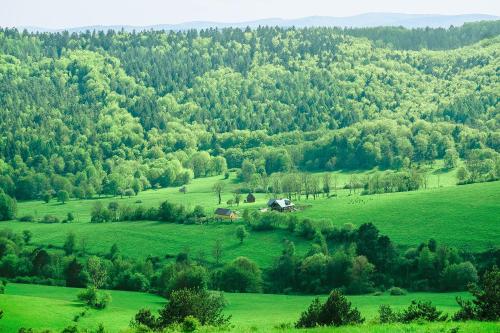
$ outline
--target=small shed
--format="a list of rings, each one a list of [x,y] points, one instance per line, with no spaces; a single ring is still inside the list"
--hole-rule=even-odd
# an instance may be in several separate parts
[[[288,199],[270,199],[268,202],[268,207],[272,210],[278,211],[281,212],[291,211],[295,210],[295,205]]]
[[[249,193],[246,198],[245,202],[248,203],[255,203],[256,198],[255,197],[252,193]]]
[[[232,221],[236,219],[238,217],[236,213],[230,209],[224,208],[217,208],[214,213],[216,219],[221,220],[228,220]]]

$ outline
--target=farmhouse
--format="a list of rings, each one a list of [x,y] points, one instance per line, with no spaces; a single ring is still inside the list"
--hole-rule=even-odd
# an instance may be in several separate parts
[[[229,209],[223,208],[217,208],[214,213],[216,219],[221,220],[230,220],[232,221],[238,218],[237,213]]]
[[[248,203],[254,203],[256,199],[254,195],[251,193],[249,193],[246,198],[245,202]]]
[[[280,212],[291,211],[295,210],[295,205],[288,199],[270,199],[268,202],[268,207],[272,210],[278,211]]]

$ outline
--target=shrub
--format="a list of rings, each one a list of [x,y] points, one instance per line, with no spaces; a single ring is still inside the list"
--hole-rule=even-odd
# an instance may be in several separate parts
[[[405,289],[397,287],[391,287],[388,291],[391,296],[399,296],[406,295],[407,293],[407,291]]]
[[[91,215],[91,222],[95,223],[99,223],[111,221],[112,219],[112,212],[108,209],[105,208],[101,202],[97,201],[93,206],[92,208]]]
[[[214,293],[203,290],[180,289],[175,291],[170,295],[168,303],[159,311],[160,317],[160,326],[165,327],[173,323],[182,323],[186,317],[191,316],[199,320],[202,325],[220,326],[228,323],[230,318],[223,315],[222,312],[225,305],[225,301],[222,294]]]
[[[308,219],[304,219],[299,225],[298,232],[299,236],[300,236],[309,240],[313,239],[316,234],[316,229],[314,226],[312,221]]]
[[[193,316],[189,315],[190,316],[185,317],[182,323],[182,328],[183,332],[193,332],[197,330],[199,328],[200,324],[199,320]]]
[[[379,318],[379,322],[382,323],[390,323],[397,322],[398,320],[398,314],[388,305],[380,304],[378,310]]]
[[[363,323],[364,320],[357,308],[352,308],[351,304],[339,290],[333,290],[330,294],[326,302],[323,304],[316,298],[305,312],[303,312],[299,320],[296,324],[296,328],[306,328],[318,326],[338,326]]]
[[[406,323],[418,320],[423,320],[431,322],[438,321],[442,321],[446,320],[448,316],[442,314],[442,311],[438,311],[434,305],[429,301],[412,301],[409,307],[401,313],[399,321]]]
[[[95,309],[103,309],[110,303],[111,299],[110,294],[106,292],[102,292],[98,291],[95,287],[88,287],[77,295],[78,299],[84,302],[89,306]]]
[[[42,223],[59,223],[60,221],[58,217],[51,215],[45,215],[43,218]]]
[[[240,241],[240,244],[244,242],[243,241],[248,235],[248,233],[244,226],[241,225],[236,228],[235,233],[236,238]]]
[[[7,282],[3,280],[0,280],[0,294],[4,294],[5,292],[5,288],[7,284]]]
[[[24,222],[32,222],[34,221],[34,217],[31,215],[25,215],[21,217],[20,216],[19,221]]]

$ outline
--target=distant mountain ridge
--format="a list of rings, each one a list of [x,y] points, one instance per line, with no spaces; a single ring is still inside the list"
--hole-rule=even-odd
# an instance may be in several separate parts
[[[200,21],[194,21],[176,24],[163,24],[144,26],[118,25],[104,25],[88,26],[59,29],[51,29],[39,27],[18,27],[21,29],[27,29],[28,31],[51,32],[57,32],[66,30],[70,32],[81,32],[89,30],[105,31],[108,30],[142,31],[147,30],[169,30],[180,31],[192,29],[223,28],[231,27],[240,28],[256,28],[260,26],[296,27],[300,28],[307,27],[350,27],[355,28],[385,26],[401,26],[407,28],[447,28],[451,26],[460,26],[468,22],[472,22],[488,20],[499,20],[499,16],[480,14],[446,15],[428,14],[378,13],[368,13],[358,15],[345,17],[313,16],[294,19],[290,19],[272,18],[250,21],[227,23],[222,22]]]

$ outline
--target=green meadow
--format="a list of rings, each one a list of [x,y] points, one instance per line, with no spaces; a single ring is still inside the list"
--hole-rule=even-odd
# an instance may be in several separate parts
[[[232,192],[240,186],[235,176],[233,172],[228,180],[222,180],[221,176],[195,179],[187,188],[187,194],[181,193],[175,188],[143,191],[133,198],[106,197],[89,200],[71,200],[64,204],[53,201],[46,203],[40,201],[20,202],[18,206],[18,216],[31,215],[39,219],[48,213],[64,218],[69,211],[77,217],[75,222],[67,224],[49,224],[16,221],[2,222],[1,226],[19,232],[30,229],[33,233],[33,245],[57,249],[62,245],[67,234],[72,231],[76,234],[78,242],[84,242],[87,253],[106,253],[115,242],[125,256],[143,258],[148,255],[163,257],[167,255],[172,256],[182,251],[188,251],[196,258],[212,262],[212,249],[216,240],[222,240],[223,251],[222,256],[223,262],[241,255],[247,256],[262,266],[268,266],[279,255],[284,239],[294,240],[299,254],[305,253],[310,246],[307,242],[284,230],[269,232],[253,232],[241,245],[234,235],[235,229],[240,222],[213,222],[202,225],[184,225],[151,221],[121,222],[97,224],[90,223],[90,211],[97,200],[105,205],[114,200],[121,205],[143,205],[147,207],[157,206],[165,200],[186,205],[191,208],[201,204],[209,217],[217,206],[217,197],[212,191],[213,182],[221,180],[225,183],[223,203],[232,197]],[[323,197],[306,200],[304,196],[296,203],[301,210],[290,214],[337,226],[351,223],[358,226],[371,221],[398,245],[404,247],[414,246],[433,237],[440,243],[473,251],[480,251],[496,245],[491,236],[500,234],[500,181],[462,186],[449,185],[408,192],[360,196],[358,192],[350,195],[348,190],[338,189],[336,198]],[[241,213],[245,208],[256,209],[264,207],[271,194],[256,193],[256,203],[231,207]],[[337,173],[339,189],[351,177],[346,173]],[[440,182],[452,179],[452,171],[440,176]]]
[[[75,323],[73,318],[86,309],[76,298],[79,289],[73,288],[17,284],[8,284],[5,295],[0,295],[0,308],[4,309],[4,317],[0,322],[0,331],[6,333],[15,332],[22,327],[31,327],[38,330],[47,329],[60,330],[67,326],[76,324],[81,328],[95,329],[100,322],[110,332],[118,332],[127,330],[130,321],[139,308],[159,309],[166,301],[158,296],[136,292],[110,291],[113,300],[105,310],[89,310]],[[226,294],[227,305],[225,312],[232,317],[232,332],[248,332],[289,331],[301,313],[309,304],[314,296],[269,295],[265,294]],[[390,332],[394,331],[409,332],[420,332],[418,325],[403,326],[393,325],[374,325],[379,304],[388,304],[397,309],[405,307],[413,300],[430,300],[441,310],[447,313],[452,313],[458,309],[455,300],[456,295],[467,298],[468,293],[411,293],[403,296],[374,295],[348,296],[349,300],[358,308],[366,319],[366,324],[352,329],[356,332]],[[494,332],[500,328],[499,324],[477,323],[460,324],[456,323],[446,323],[444,324],[425,324],[428,329],[424,332],[433,332],[435,326],[438,333],[443,327],[462,327],[481,328],[481,332]],[[284,330],[276,329],[275,326],[288,327]],[[350,329],[339,329],[339,332],[350,332]],[[326,332],[326,330],[319,329],[313,331]],[[303,332],[312,332],[312,330],[299,330]]]

